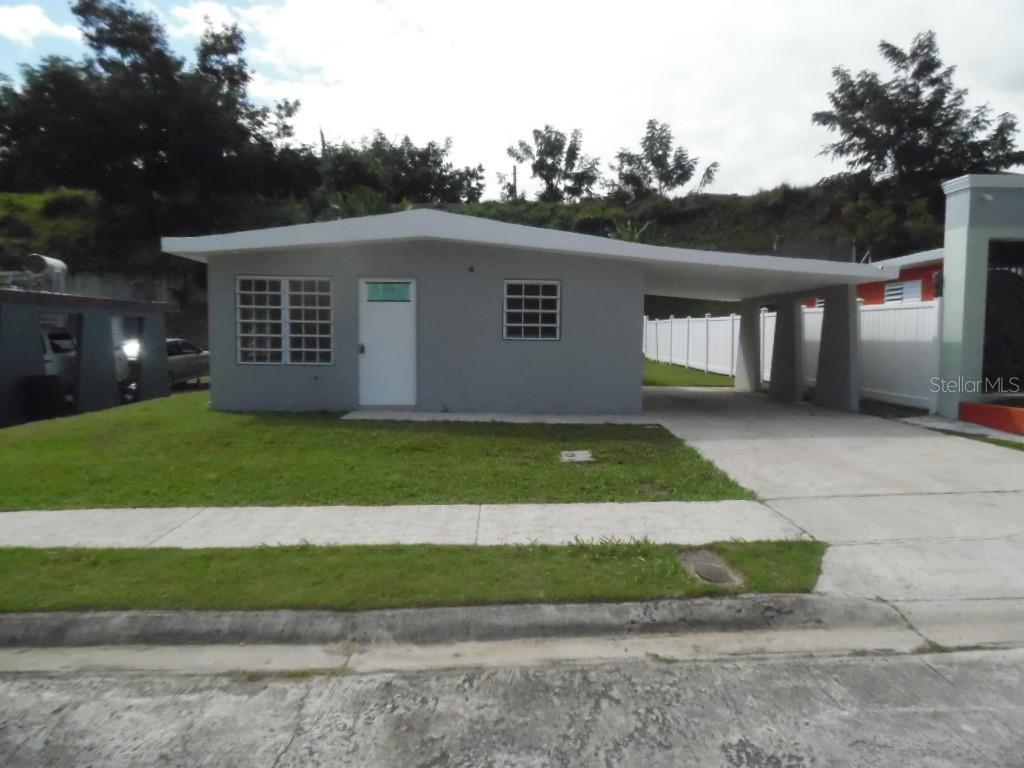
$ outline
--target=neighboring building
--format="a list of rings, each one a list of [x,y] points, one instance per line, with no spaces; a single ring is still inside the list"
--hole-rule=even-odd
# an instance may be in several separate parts
[[[220,410],[349,410],[361,407],[400,407],[431,411],[556,413],[635,413],[641,409],[643,296],[647,294],[741,302],[740,312],[751,313],[767,300],[782,306],[784,320],[794,315],[799,298],[820,292],[830,296],[832,318],[820,357],[825,370],[815,394],[823,404],[856,410],[849,336],[854,309],[851,286],[888,272],[881,266],[661,247],[422,209],[383,215],[194,238],[163,238],[163,251],[207,263],[212,404]],[[791,326],[778,323],[771,393],[788,400],[802,396]],[[742,340],[746,370],[757,371],[757,322],[747,323]],[[737,376],[740,388],[759,388],[760,376]]]
[[[858,298],[863,304],[872,305],[913,301],[931,301],[941,294],[941,278],[943,259],[943,249],[939,248],[875,262],[896,270],[892,279],[868,282],[858,286],[857,293]],[[804,305],[810,307],[821,306],[821,300],[815,296],[805,300]]]
[[[129,374],[124,353],[114,347],[121,342],[116,329],[130,323],[139,330],[140,353],[134,395],[135,401],[167,395],[170,391],[165,338],[165,315],[177,308],[167,303],[126,301],[46,291],[0,289],[0,427],[35,419],[113,407],[124,402],[119,386]]]
[[[941,293],[941,277],[943,257],[943,249],[939,248],[885,260],[879,263],[899,269],[898,276],[894,280],[865,283],[858,287],[858,297],[866,304],[897,303],[907,301],[931,301]]]

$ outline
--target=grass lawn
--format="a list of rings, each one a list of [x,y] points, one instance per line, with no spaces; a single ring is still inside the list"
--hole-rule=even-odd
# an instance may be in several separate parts
[[[1007,439],[1002,439],[985,435],[965,433],[951,430],[935,429],[934,431],[953,436],[970,439],[1020,451],[1024,451],[1024,443]]]
[[[180,549],[0,549],[0,612],[153,609],[245,610],[278,608],[357,610],[385,608],[508,603],[615,601],[690,597],[748,592],[809,592],[815,585],[826,544],[808,541],[724,543],[709,546],[747,577],[744,586],[725,588],[699,581],[678,564],[679,546],[636,542],[579,543],[567,546],[364,546],[186,550]]]
[[[734,377],[714,373],[710,373],[686,367],[657,362],[645,359],[644,364],[644,384],[648,386],[655,386],[730,387],[734,385]]]
[[[335,414],[231,414],[209,410],[207,392],[196,392],[70,417],[0,429],[0,510],[109,507],[554,502],[748,498],[752,496],[695,451],[660,427],[620,425],[545,425],[474,423],[345,422]],[[560,463],[560,450],[590,449],[596,460],[591,464]]]
[[[984,441],[996,445],[1021,451],[1024,451],[1024,443],[1009,440],[1005,440],[991,437],[980,437]]]

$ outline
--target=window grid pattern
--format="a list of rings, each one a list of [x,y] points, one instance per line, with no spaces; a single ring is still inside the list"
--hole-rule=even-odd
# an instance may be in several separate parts
[[[236,332],[239,364],[305,364],[324,365],[332,363],[332,324],[331,280],[322,278],[292,278],[244,276],[236,280]]]
[[[507,340],[560,340],[560,281],[522,280],[506,280],[504,284],[503,338]]]

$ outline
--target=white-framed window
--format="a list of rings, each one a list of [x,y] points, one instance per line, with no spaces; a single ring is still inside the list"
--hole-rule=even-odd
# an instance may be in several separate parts
[[[898,303],[908,301],[920,301],[922,297],[922,280],[918,279],[916,280],[890,282],[885,285],[884,303]]]
[[[503,338],[507,340],[560,340],[560,307],[561,298],[560,281],[546,280],[504,280],[503,328]]]
[[[246,276],[236,277],[236,317],[237,361],[243,364],[305,364],[324,365],[333,363],[332,347],[333,328],[331,279],[322,277]]]

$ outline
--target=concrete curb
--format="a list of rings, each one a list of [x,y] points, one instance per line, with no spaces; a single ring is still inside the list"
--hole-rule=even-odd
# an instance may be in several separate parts
[[[898,612],[886,604],[872,600],[815,595],[772,595],[623,603],[514,605],[344,612],[279,610],[259,611],[162,611],[68,612],[0,614],[0,647],[69,647],[103,645],[324,644],[350,642],[365,644],[435,644],[453,642],[662,633],[729,632],[806,629],[868,628],[907,626]]]

